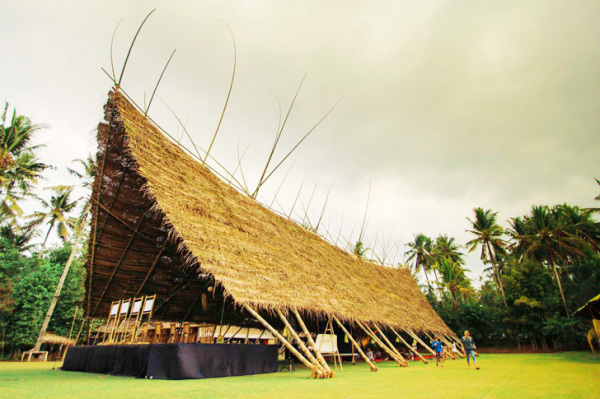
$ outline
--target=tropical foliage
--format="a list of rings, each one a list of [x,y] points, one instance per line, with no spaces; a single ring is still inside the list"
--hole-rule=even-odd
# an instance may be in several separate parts
[[[468,329],[477,337],[482,346],[520,346],[524,344],[535,349],[550,349],[584,344],[583,333],[588,328],[582,320],[571,318],[573,311],[600,291],[600,225],[592,216],[597,209],[584,209],[566,204],[554,206],[533,206],[529,214],[509,219],[510,229],[504,230],[498,223],[497,212],[475,207],[473,218],[467,218],[471,227],[468,231],[474,238],[466,243],[465,248],[472,252],[481,247],[481,260],[490,266],[485,270],[480,289],[475,290],[466,275],[459,246],[450,238],[440,235],[434,242],[422,234],[415,236],[415,240],[407,245],[409,258],[413,263],[413,272],[418,276],[420,271],[438,270],[440,277],[440,291],[435,295],[429,286],[424,287],[428,297],[438,312],[451,328],[458,332]]]
[[[79,209],[77,199],[73,199],[73,186],[50,187],[51,193],[48,201],[43,198],[48,191],[39,187],[44,170],[50,168],[39,160],[37,153],[41,147],[33,144],[34,136],[41,132],[41,127],[32,123],[30,119],[13,111],[11,117],[6,104],[0,122],[0,340],[2,347],[0,358],[14,356],[17,351],[29,349],[33,346],[72,248],[72,230],[81,225],[73,216]],[[71,266],[49,325],[49,330],[60,335],[68,335],[76,308],[83,304],[85,273],[83,262],[84,253],[77,253],[76,260]],[[87,179],[84,184],[89,191],[94,162],[91,157],[84,161],[77,161],[84,166],[83,172],[71,171],[76,176]],[[39,202],[40,210],[25,215],[21,204],[26,200]],[[60,239],[58,246],[50,241],[52,229],[57,232]],[[81,311],[74,320],[78,327],[82,326]],[[43,236],[42,246],[37,240]]]

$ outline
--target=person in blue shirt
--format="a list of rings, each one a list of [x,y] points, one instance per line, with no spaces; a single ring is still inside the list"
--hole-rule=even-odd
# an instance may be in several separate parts
[[[436,366],[440,366],[443,367],[443,359],[444,361],[443,354],[443,349],[444,351],[442,344],[439,339],[440,338],[436,338],[434,342],[432,344],[432,348],[433,348],[435,352],[436,362]]]
[[[479,370],[479,366],[477,364],[475,354],[476,346],[468,330],[464,332],[464,336],[461,339],[464,349],[468,366],[470,369],[470,358],[471,356],[476,370]]]

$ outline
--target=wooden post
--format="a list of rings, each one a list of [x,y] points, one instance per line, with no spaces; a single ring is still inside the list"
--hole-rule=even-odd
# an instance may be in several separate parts
[[[421,354],[405,341],[399,333],[393,328],[390,329],[394,332],[394,333],[404,345],[421,359],[424,363],[424,364],[428,364],[428,362]]]
[[[66,346],[61,358],[61,361],[65,362],[64,361],[64,360],[66,356],[66,352],[67,352],[70,345],[74,324],[78,311],[78,304],[75,309],[73,318]]]
[[[394,352],[390,349],[369,329],[363,325],[360,321],[356,321],[357,325],[363,329],[382,349],[390,356],[390,358],[396,361],[400,367],[404,367],[406,366]]]
[[[313,349],[315,353],[317,359],[322,366],[329,372],[333,373],[333,372],[323,357],[306,326],[302,319],[300,314],[296,308],[294,308],[293,311],[300,326],[303,331],[307,337],[308,341]]]
[[[435,356],[435,352],[430,346],[426,344],[413,332],[406,328],[404,330],[412,337],[424,347],[433,355]]]
[[[334,316],[333,317],[333,318],[342,330],[348,337],[351,342],[363,359],[370,367],[370,371],[374,372],[378,371],[378,369],[367,357],[360,347],[360,346],[354,339],[340,321]]]
[[[380,327],[377,323],[374,323],[374,326],[377,328],[380,335],[384,340],[390,348],[391,350],[395,352],[398,357],[402,360],[405,365],[405,366],[409,366],[407,361],[402,355],[393,345],[385,335]]]
[[[306,346],[297,333],[283,314],[279,309],[276,309],[276,312],[298,345],[305,355],[310,361],[316,367],[321,370],[321,374],[322,373],[329,378],[334,377],[330,373],[331,370],[328,370],[320,365],[319,361],[314,357],[310,351]]]
[[[285,339],[278,331],[274,328],[251,307],[247,303],[242,306],[261,323],[268,330],[292,353],[308,368],[312,371],[311,378],[317,377],[318,378],[324,378],[324,377],[319,368],[312,364]]]
[[[325,328],[323,335],[324,339],[328,334],[331,336],[332,343],[334,350],[333,355],[334,365],[337,370],[337,365],[339,362],[340,369],[343,370],[342,361],[339,353],[339,349],[337,343],[337,337],[333,328],[333,324],[330,316]],[[318,350],[320,351],[322,347],[319,347]],[[334,335],[336,338],[335,340],[333,339]],[[322,346],[323,342],[322,340],[321,346]]]

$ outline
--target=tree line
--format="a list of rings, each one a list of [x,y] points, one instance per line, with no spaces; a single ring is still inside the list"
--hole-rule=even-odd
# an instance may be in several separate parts
[[[582,209],[576,206],[563,204],[554,206],[533,206],[528,214],[508,219],[509,229],[504,229],[498,222],[498,213],[489,209],[475,208],[472,217],[467,218],[472,239],[463,246],[458,245],[453,238],[441,235],[434,240],[422,234],[415,235],[414,240],[407,244],[408,265],[417,281],[423,273],[427,282],[422,287],[432,305],[449,326],[457,333],[469,329],[482,345],[495,347],[524,345],[534,349],[555,349],[580,347],[585,343],[584,334],[589,327],[583,320],[572,317],[574,311],[600,291],[600,224],[593,219],[599,208]],[[476,289],[466,274],[464,252],[480,251],[480,257],[486,266],[480,288]]]
[[[18,114],[16,110],[9,111],[9,105],[5,104],[0,121],[0,358],[14,357],[18,351],[29,349],[33,346],[72,248],[74,231],[86,225],[82,214],[87,198],[76,198],[74,186],[62,186],[44,187],[44,172],[53,167],[42,162],[39,157],[40,145],[33,144],[35,136],[41,133],[41,126],[34,124],[28,117]],[[68,336],[72,325],[80,327],[83,321],[81,306],[84,300],[86,275],[83,266],[85,255],[82,251],[78,251],[67,277],[50,323],[49,330],[59,335]],[[94,174],[94,160],[90,157],[85,160],[74,161],[78,166],[68,171],[82,180],[81,185],[89,188]],[[59,238],[58,243],[48,247],[49,239],[54,234]],[[42,194],[49,194],[49,199],[44,199]],[[35,208],[33,212],[26,212],[27,208]]]

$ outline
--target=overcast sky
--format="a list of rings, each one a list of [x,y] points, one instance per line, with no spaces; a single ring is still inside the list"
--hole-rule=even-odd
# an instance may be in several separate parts
[[[593,177],[600,177],[600,2],[594,1],[252,1],[97,1],[0,1],[2,50],[0,66],[0,98],[46,127],[37,139],[44,144],[43,161],[57,167],[43,184],[49,186],[75,182],[66,172],[72,160],[96,151],[95,132],[111,83],[101,69],[111,70],[110,47],[113,30],[122,19],[114,41],[114,68],[119,72],[136,29],[149,10],[157,8],[141,32],[122,80],[124,90],[142,104],[149,96],[172,50],[178,49],[157,92],[185,123],[197,145],[207,148],[222,111],[233,66],[233,44],[224,20],[234,33],[237,47],[237,73],[228,110],[211,154],[233,172],[241,152],[248,148],[242,164],[248,187],[255,188],[280,122],[278,98],[284,115],[303,76],[307,75],[274,158],[278,160],[342,97],[340,104],[259,192],[260,201],[269,205],[288,168],[292,166],[273,207],[288,213],[304,178],[304,186],[293,213],[301,220],[316,185],[308,216],[316,224],[328,191],[330,195],[319,233],[333,235],[356,241],[371,185],[370,209],[365,242],[381,256],[383,242],[388,243],[388,262],[399,262],[414,234],[448,234],[464,245],[472,209],[479,206],[499,211],[500,222],[527,213],[533,204],[568,203],[584,207],[593,205],[599,190]],[[182,135],[177,122],[159,98],[154,100],[149,115],[175,136]],[[471,276],[477,279],[483,268],[478,253],[467,257]]]

